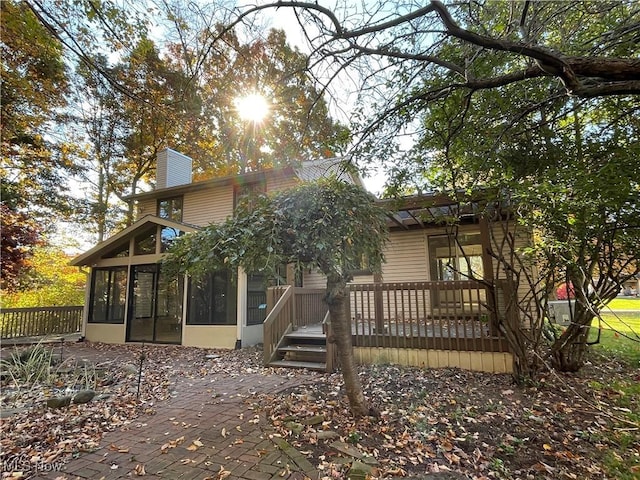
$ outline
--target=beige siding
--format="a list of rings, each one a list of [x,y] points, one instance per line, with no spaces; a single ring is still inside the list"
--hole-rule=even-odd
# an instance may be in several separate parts
[[[218,187],[214,189],[209,189],[188,193],[184,196],[183,211],[183,222],[193,225],[204,226],[210,223],[218,223],[223,221],[233,214],[233,185]]]
[[[137,208],[137,219],[141,218],[147,215],[157,215],[157,199],[146,199],[138,201]]]
[[[305,271],[303,275],[303,288],[326,288],[326,278],[321,272],[317,271]]]
[[[506,251],[501,252],[501,249],[506,249],[506,244],[502,243],[507,232],[513,236],[516,252],[523,248],[531,245],[532,239],[531,235],[528,229],[513,222],[501,224],[494,224],[491,233],[491,246],[494,251],[499,254],[501,253],[506,256],[510,253]],[[531,300],[531,291],[523,275],[521,275],[521,280],[517,292],[517,299],[521,309],[535,309],[534,305],[527,306]],[[495,276],[497,272],[497,279],[502,279],[506,278],[503,266],[498,265],[497,260],[493,260]],[[498,302],[501,309],[505,308],[507,300],[502,291],[498,291]],[[533,279],[536,277],[535,267],[529,266],[529,272]],[[521,318],[524,320],[525,316],[521,310]]]
[[[267,185],[266,190],[268,193],[272,192],[279,191],[294,187],[299,184],[298,178],[290,177],[276,176],[278,177],[269,177],[267,180]]]
[[[385,249],[385,257],[386,261],[383,267],[383,282],[388,283],[426,281],[428,278],[428,267],[425,230],[410,231],[391,232],[388,243]]]
[[[85,336],[88,341],[115,344],[120,344],[125,343],[125,335],[126,329],[125,324],[115,324],[93,323],[86,323]]]
[[[235,325],[229,326],[184,325],[183,331],[182,345],[187,346],[206,348],[215,348],[234,349],[237,335],[237,329]]]

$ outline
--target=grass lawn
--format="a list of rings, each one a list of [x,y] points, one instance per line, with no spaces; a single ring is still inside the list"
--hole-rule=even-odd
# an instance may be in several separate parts
[[[635,298],[615,298],[608,304],[608,308],[612,310],[637,310],[640,314],[640,297]]]
[[[601,326],[599,343],[594,345],[594,349],[598,350],[606,354],[612,354],[629,363],[630,365],[640,367],[640,309],[636,312],[627,312],[623,313],[607,312],[602,314],[603,323],[596,318],[593,323],[589,338],[590,341],[595,341],[598,336],[598,327]],[[640,301],[636,304],[640,307]]]

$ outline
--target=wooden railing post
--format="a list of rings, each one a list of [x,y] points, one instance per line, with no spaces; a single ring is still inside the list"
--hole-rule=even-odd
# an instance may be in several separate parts
[[[299,323],[297,316],[297,311],[296,307],[297,303],[297,299],[296,297],[299,291],[298,287],[293,287],[292,297],[293,296],[291,303],[290,301],[291,308],[291,312],[292,326],[295,331],[299,327],[298,323]]]
[[[384,332],[385,326],[384,315],[384,311],[382,283],[382,277],[379,273],[374,275],[374,310],[376,329],[379,332]]]

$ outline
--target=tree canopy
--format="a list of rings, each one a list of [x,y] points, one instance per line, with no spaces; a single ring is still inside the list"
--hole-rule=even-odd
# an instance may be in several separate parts
[[[218,270],[227,269],[236,274],[239,267],[250,273],[261,272],[275,279],[281,266],[293,263],[298,270],[312,269],[321,271],[327,278],[326,300],[331,314],[332,340],[336,343],[338,355],[352,412],[356,416],[367,415],[369,411],[356,370],[351,339],[351,319],[346,315],[349,297],[346,287],[354,271],[360,270],[365,258],[369,269],[378,272],[384,259],[383,252],[387,232],[385,212],[375,204],[372,197],[361,187],[343,182],[335,178],[327,178],[268,195],[261,195],[245,199],[236,210],[234,216],[221,224],[213,224],[198,232],[183,236],[172,245],[163,267],[172,273],[187,273],[196,277]]]
[[[2,202],[14,209],[25,209],[45,222],[52,212],[68,214],[73,211],[74,202],[65,188],[69,175],[77,172],[78,168],[69,154],[69,146],[55,137],[56,132],[50,126],[57,121],[64,121],[63,110],[67,103],[68,73],[64,63],[62,46],[38,21],[36,17],[23,3],[10,0],[2,2],[1,43],[2,61],[0,99],[2,126],[0,181],[2,185]]]

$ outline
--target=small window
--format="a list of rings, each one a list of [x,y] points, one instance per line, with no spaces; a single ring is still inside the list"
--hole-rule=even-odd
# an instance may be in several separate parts
[[[124,258],[129,256],[129,241],[120,245],[116,247],[107,253],[103,255],[103,258]]]
[[[264,182],[256,182],[240,185],[234,186],[234,205],[234,210],[244,198],[249,198],[266,192],[266,186]]]
[[[182,222],[183,204],[183,197],[173,197],[175,198],[164,199],[158,200],[158,217],[178,222]]]
[[[358,266],[350,273],[354,276],[369,276],[373,274],[369,264],[369,259],[366,255],[362,255]]]
[[[156,244],[157,228],[154,224],[152,228],[148,229],[139,235],[135,237],[134,244],[134,255],[156,254]]]
[[[460,234],[456,237],[446,235],[434,236],[429,237],[429,251],[431,274],[431,281],[451,281],[483,278],[482,246],[479,234]]]
[[[184,234],[184,232],[178,229],[170,227],[162,227],[160,232],[161,248],[162,253],[166,252],[177,238]]]
[[[91,323],[107,323],[120,324],[124,323],[124,317],[127,286],[127,267],[114,267],[112,268],[94,268],[92,278],[90,308],[88,321]]]

